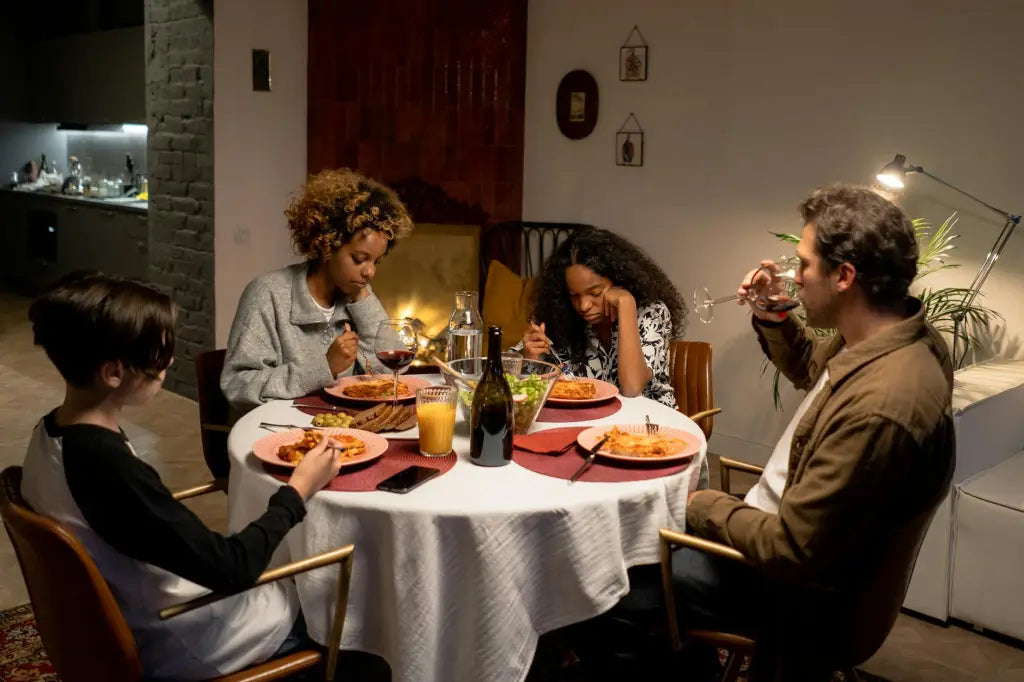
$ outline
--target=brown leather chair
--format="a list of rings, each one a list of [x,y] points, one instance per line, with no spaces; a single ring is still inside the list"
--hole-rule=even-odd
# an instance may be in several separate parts
[[[40,635],[50,660],[63,682],[91,682],[97,680],[142,681],[142,668],[134,638],[105,580],[80,542],[62,525],[33,511],[21,496],[22,467],[7,467],[0,475],[0,515],[11,539],[28,589]],[[335,563],[340,564],[339,593],[325,668],[326,679],[333,679],[347,601],[353,544],[271,570],[261,575],[253,587]],[[324,664],[324,655],[318,650],[308,648],[215,679],[221,682],[250,682],[286,679],[298,673]],[[160,612],[161,618],[170,618],[226,597],[226,593],[211,593]],[[213,483],[176,493],[177,500],[218,490]]]
[[[700,426],[706,438],[710,438],[713,427],[713,416],[722,410],[713,407],[712,362],[712,351],[710,343],[690,341],[673,341],[670,346],[669,354],[670,370],[678,411],[688,416]]]
[[[224,348],[201,353],[196,360],[196,369],[202,445],[204,458],[215,480],[225,491],[230,468],[227,443],[229,431],[229,405],[220,387],[220,377],[223,369],[226,352]]]
[[[854,667],[866,661],[880,648],[894,625],[908,588],[918,553],[932,518],[942,498],[940,496],[932,505],[889,532],[879,547],[880,560],[870,564],[842,602],[835,604],[837,612],[828,614],[828,625],[836,633],[830,639],[831,650],[826,654],[848,681],[859,679]],[[730,654],[721,682],[733,682],[738,679],[743,657],[754,653],[757,643],[754,639],[735,633],[691,629],[681,633],[676,612],[670,553],[676,549],[686,547],[740,562],[747,561],[741,552],[728,546],[695,536],[667,529],[660,529],[660,557],[669,631],[673,649],[679,650],[683,638],[705,642],[728,649]],[[731,493],[729,470],[738,470],[759,475],[763,468],[721,457],[722,491]],[[892,581],[892,575],[902,576],[901,581]]]

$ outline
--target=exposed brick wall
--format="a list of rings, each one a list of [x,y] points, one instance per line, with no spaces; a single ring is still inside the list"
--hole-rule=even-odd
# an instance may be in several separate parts
[[[361,4],[356,12],[351,4],[334,0],[309,0],[308,133],[308,165],[311,173],[329,167],[350,166],[390,184],[413,176],[440,187],[452,198],[483,210],[497,221],[521,218],[527,0],[394,0]]]
[[[146,24],[146,108],[148,125],[150,261],[150,279],[156,286],[172,296],[179,307],[176,358],[164,386],[187,397],[196,398],[195,357],[215,345],[214,300],[213,115],[213,0],[145,0]]]

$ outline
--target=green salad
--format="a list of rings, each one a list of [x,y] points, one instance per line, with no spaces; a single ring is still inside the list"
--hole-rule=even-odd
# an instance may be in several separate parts
[[[521,379],[511,374],[506,372],[505,377],[510,387],[513,397],[514,419],[514,433],[525,433],[542,404],[547,388],[546,381],[535,373]],[[465,409],[466,418],[470,420],[470,413],[472,405],[474,392],[469,390],[463,390],[459,392],[459,397]]]

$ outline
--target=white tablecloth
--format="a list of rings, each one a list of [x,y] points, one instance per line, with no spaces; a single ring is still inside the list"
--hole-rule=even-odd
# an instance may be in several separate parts
[[[525,679],[540,634],[594,617],[612,607],[627,591],[627,566],[658,562],[658,528],[684,529],[687,491],[695,489],[707,446],[697,425],[677,412],[647,398],[632,398],[613,416],[585,424],[642,422],[646,413],[658,424],[685,429],[701,439],[701,452],[681,474],[649,480],[620,483],[574,483],[538,474],[512,463],[495,469],[476,466],[469,461],[468,428],[459,416],[455,444],[459,460],[451,471],[404,495],[384,492],[319,492],[307,503],[308,515],[285,539],[290,558],[300,558],[354,542],[356,550],[342,648],[374,652],[389,661],[395,682],[507,682]],[[253,442],[268,432],[258,429],[258,422],[309,424],[311,419],[282,400],[261,406],[240,420],[230,434],[229,526],[234,533],[264,512],[269,497],[280,485],[250,453]],[[296,583],[311,637],[325,643],[336,592],[336,569],[327,568],[300,577]],[[534,430],[570,425],[537,423]]]

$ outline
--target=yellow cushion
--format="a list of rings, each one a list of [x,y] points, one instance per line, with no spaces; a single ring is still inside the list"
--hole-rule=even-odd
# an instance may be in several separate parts
[[[521,340],[529,321],[531,296],[535,282],[534,278],[524,279],[497,260],[491,260],[489,264],[482,310],[482,315],[486,325],[497,325],[503,328],[503,348],[507,349]]]

